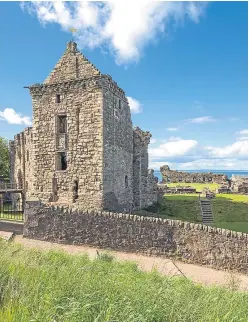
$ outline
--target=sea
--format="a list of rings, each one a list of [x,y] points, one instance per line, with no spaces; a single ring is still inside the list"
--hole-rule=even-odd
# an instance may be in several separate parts
[[[230,178],[233,176],[231,175],[248,176],[248,171],[244,170],[211,170],[203,169],[201,170],[178,170],[183,172],[187,172],[192,173],[190,172],[198,173],[206,173],[210,172],[214,173],[227,175],[228,178]],[[162,180],[162,176],[159,170],[155,170],[154,173],[154,174],[157,178],[158,176],[159,182]]]

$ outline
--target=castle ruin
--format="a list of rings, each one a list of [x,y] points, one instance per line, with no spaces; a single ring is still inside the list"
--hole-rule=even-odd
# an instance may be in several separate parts
[[[65,52],[43,84],[37,84],[27,87],[32,98],[33,114],[33,126],[16,135],[10,143],[11,177],[12,182],[23,189],[25,198],[36,197],[45,202],[75,204],[84,209],[108,210],[128,212],[132,210],[146,207],[157,201],[157,179],[154,175],[152,170],[148,170],[148,146],[150,142],[151,134],[143,131],[137,127],[133,129],[129,105],[124,92],[112,79],[109,75],[102,74],[89,60],[80,53],[75,42],[70,41],[67,45]]]
[[[226,175],[222,174],[216,174],[211,172],[207,173],[193,173],[171,170],[168,165],[163,165],[160,169],[162,176],[162,183],[166,184],[171,182],[174,183],[184,182],[189,183],[215,183],[222,184],[228,182],[228,178]]]

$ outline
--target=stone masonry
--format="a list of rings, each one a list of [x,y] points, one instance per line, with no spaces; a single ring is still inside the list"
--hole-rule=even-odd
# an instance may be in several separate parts
[[[128,212],[134,209],[144,208],[157,201],[156,179],[151,171],[148,171],[148,146],[151,136],[149,132],[145,132],[138,128],[133,129],[128,101],[123,90],[112,80],[111,76],[102,74],[90,61],[80,53],[75,42],[69,42],[63,55],[43,84],[37,84],[27,87],[32,98],[33,114],[33,127],[25,129],[22,133],[16,135],[13,141],[10,141],[11,181],[22,187],[26,198],[37,197],[46,202],[70,204],[74,203],[83,209],[122,211]]]
[[[175,220],[137,216],[128,214],[103,212],[87,212],[76,210],[72,208],[48,207],[36,201],[30,201],[26,203],[25,211],[24,236],[30,238],[54,242],[70,244],[86,244],[98,247],[123,251],[143,253],[149,255],[171,257],[187,262],[208,266],[215,268],[236,271],[247,274],[248,234],[237,232],[219,228]]]
[[[193,173],[183,172],[172,170],[170,169],[168,165],[163,165],[160,169],[162,176],[162,183],[166,183],[171,182],[175,183],[182,182],[191,183],[195,182],[200,183],[216,183],[220,184],[228,182],[228,178],[226,175],[222,174],[215,174],[210,172],[208,173]]]

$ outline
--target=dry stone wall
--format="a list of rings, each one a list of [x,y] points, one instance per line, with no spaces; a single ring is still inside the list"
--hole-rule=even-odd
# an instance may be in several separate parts
[[[120,213],[98,212],[83,212],[77,211],[72,208],[47,207],[38,201],[28,201],[26,204],[25,213],[24,236],[30,238],[68,244],[88,244],[96,247],[107,248],[121,251],[138,252],[148,255],[152,255],[176,258],[186,262],[209,266],[214,268],[237,271],[243,273],[247,273],[248,234],[236,232],[224,229],[214,228],[208,226],[181,221],[156,218],[143,217]]]
[[[210,172],[208,173],[192,173],[176,171],[170,169],[168,165],[164,165],[160,169],[162,176],[162,183],[167,183],[171,182],[175,183],[179,182],[194,183],[194,182],[201,183],[216,183],[220,184],[228,182],[228,178],[226,175],[222,174],[215,174]]]

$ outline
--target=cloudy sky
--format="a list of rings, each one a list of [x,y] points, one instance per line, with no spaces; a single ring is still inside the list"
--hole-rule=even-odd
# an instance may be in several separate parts
[[[120,87],[124,89],[129,100],[132,113],[133,124],[151,132],[153,137],[149,149],[150,167],[157,169],[163,164],[167,164],[176,169],[215,169],[220,170],[231,169],[240,170],[247,169],[247,148],[248,144],[247,123],[247,20],[247,2],[148,2],[117,2],[109,1],[108,3],[94,2],[24,2],[0,2],[0,59],[1,63],[0,84],[0,135],[9,139],[32,123],[32,110],[31,101],[28,91],[24,86],[43,82],[65,50],[66,43],[73,38],[68,29],[77,27],[77,32],[74,36],[81,51],[104,73],[110,74]]]

